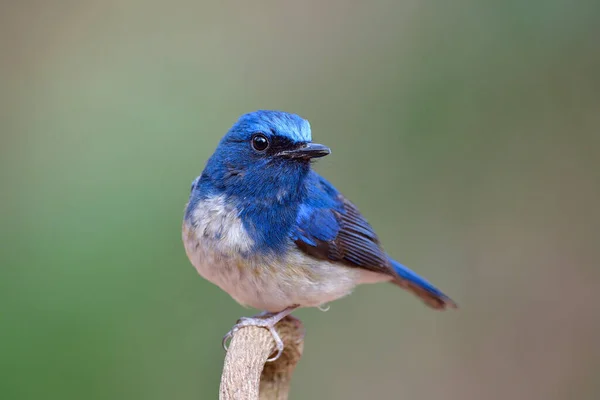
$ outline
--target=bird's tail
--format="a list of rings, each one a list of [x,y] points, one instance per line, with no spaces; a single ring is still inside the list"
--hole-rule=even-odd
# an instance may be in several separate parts
[[[426,280],[408,268],[402,265],[394,260],[390,259],[391,264],[397,276],[392,282],[397,285],[412,292],[423,300],[428,305],[433,308],[442,310],[448,308],[455,308],[457,307],[456,303]]]

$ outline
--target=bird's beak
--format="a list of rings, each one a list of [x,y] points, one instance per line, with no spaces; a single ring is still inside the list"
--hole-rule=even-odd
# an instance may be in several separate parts
[[[306,143],[295,149],[285,150],[279,153],[280,156],[288,158],[299,159],[303,159],[310,160],[308,159],[323,157],[330,154],[331,150],[327,147],[323,145],[314,143]]]

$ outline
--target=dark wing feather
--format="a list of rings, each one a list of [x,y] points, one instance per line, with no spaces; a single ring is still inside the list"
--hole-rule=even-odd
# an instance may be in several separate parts
[[[345,262],[351,265],[368,269],[379,272],[387,273],[391,272],[387,255],[382,249],[378,238],[369,224],[360,214],[354,205],[345,199],[341,199],[343,204],[343,210],[338,213],[338,217],[340,222],[340,230],[337,236],[334,240],[335,245],[338,250],[339,261]]]

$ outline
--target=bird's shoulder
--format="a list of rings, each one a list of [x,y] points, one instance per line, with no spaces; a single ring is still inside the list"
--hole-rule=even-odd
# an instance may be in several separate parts
[[[390,269],[388,257],[382,248],[378,237],[373,229],[354,204],[345,197],[330,183],[315,172],[311,172],[306,181],[306,197],[299,207],[295,228],[292,237],[298,248],[310,256],[315,258],[338,262],[354,267],[359,267],[379,272],[390,273]]]

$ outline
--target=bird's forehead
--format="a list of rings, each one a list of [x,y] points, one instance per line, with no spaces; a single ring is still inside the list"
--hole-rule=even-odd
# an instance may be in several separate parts
[[[266,134],[275,134],[287,137],[296,142],[309,142],[312,140],[311,135],[311,130],[309,122],[298,115],[279,111],[271,111],[261,110],[241,116],[236,125],[248,133],[258,132],[262,132]]]

